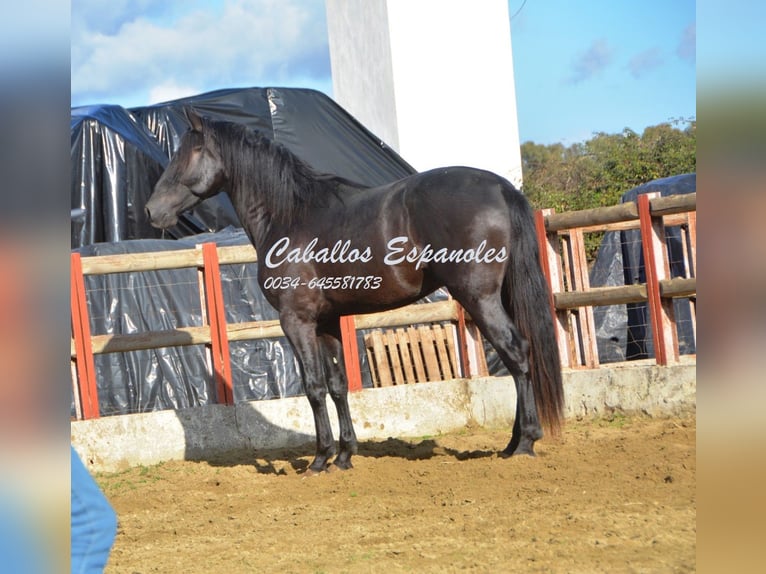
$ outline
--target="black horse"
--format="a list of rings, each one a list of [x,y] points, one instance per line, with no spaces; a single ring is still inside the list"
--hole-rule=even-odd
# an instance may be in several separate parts
[[[558,351],[554,335],[547,285],[539,265],[533,215],[526,198],[506,180],[490,172],[466,167],[451,167],[419,173],[380,187],[368,188],[339,177],[318,173],[282,146],[236,123],[208,121],[187,109],[190,127],[147,203],[146,212],[154,227],[165,228],[174,225],[179,214],[220,191],[226,191],[259,256],[258,281],[269,302],[278,310],[283,329],[300,362],[304,389],[314,414],[316,431],[316,456],[308,470],[325,471],[336,449],[325,400],[329,390],[339,417],[339,451],[333,463],[343,469],[349,468],[358,443],[349,410],[340,331],[340,316],[387,310],[409,304],[444,286],[467,311],[515,379],[517,394],[516,414],[511,439],[502,455],[534,454],[534,443],[543,436],[541,423],[555,434],[563,422],[564,399]]]

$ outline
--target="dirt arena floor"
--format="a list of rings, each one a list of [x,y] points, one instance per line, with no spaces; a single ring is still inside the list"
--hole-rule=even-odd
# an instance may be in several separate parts
[[[696,570],[696,417],[651,419],[619,416],[606,420],[570,421],[561,439],[538,442],[538,458],[501,459],[495,454],[507,444],[509,429],[467,429],[446,435],[361,443],[354,470],[303,477],[312,449],[241,453],[206,462],[172,462],[96,476],[119,516],[119,529],[106,573],[302,573],[601,572],[692,572]]]

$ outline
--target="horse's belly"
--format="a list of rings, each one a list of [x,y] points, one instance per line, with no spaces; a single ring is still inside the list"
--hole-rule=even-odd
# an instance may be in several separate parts
[[[356,313],[379,311],[402,306],[420,298],[426,288],[424,273],[410,265],[400,266],[391,266],[382,264],[321,269],[317,276],[316,285],[325,290],[325,297],[336,305],[346,308],[354,307]]]

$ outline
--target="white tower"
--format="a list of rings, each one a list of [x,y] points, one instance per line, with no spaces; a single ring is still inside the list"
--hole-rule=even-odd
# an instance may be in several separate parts
[[[419,171],[450,165],[465,165],[487,169],[507,178],[518,187],[522,180],[509,14],[507,0],[326,0],[334,99]]]

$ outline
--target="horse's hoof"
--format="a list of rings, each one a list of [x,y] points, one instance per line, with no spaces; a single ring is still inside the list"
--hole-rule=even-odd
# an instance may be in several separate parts
[[[317,476],[329,470],[327,468],[319,470],[313,469],[309,467],[306,470],[303,474],[303,478],[307,478]]]
[[[525,455],[529,457],[536,457],[536,453],[531,449],[524,449],[518,448],[510,452],[507,448],[499,453],[500,457],[505,459],[513,457],[523,456]]]
[[[329,465],[327,471],[331,472],[348,470],[354,468],[350,461],[344,463],[340,463],[336,461],[333,464]]]

